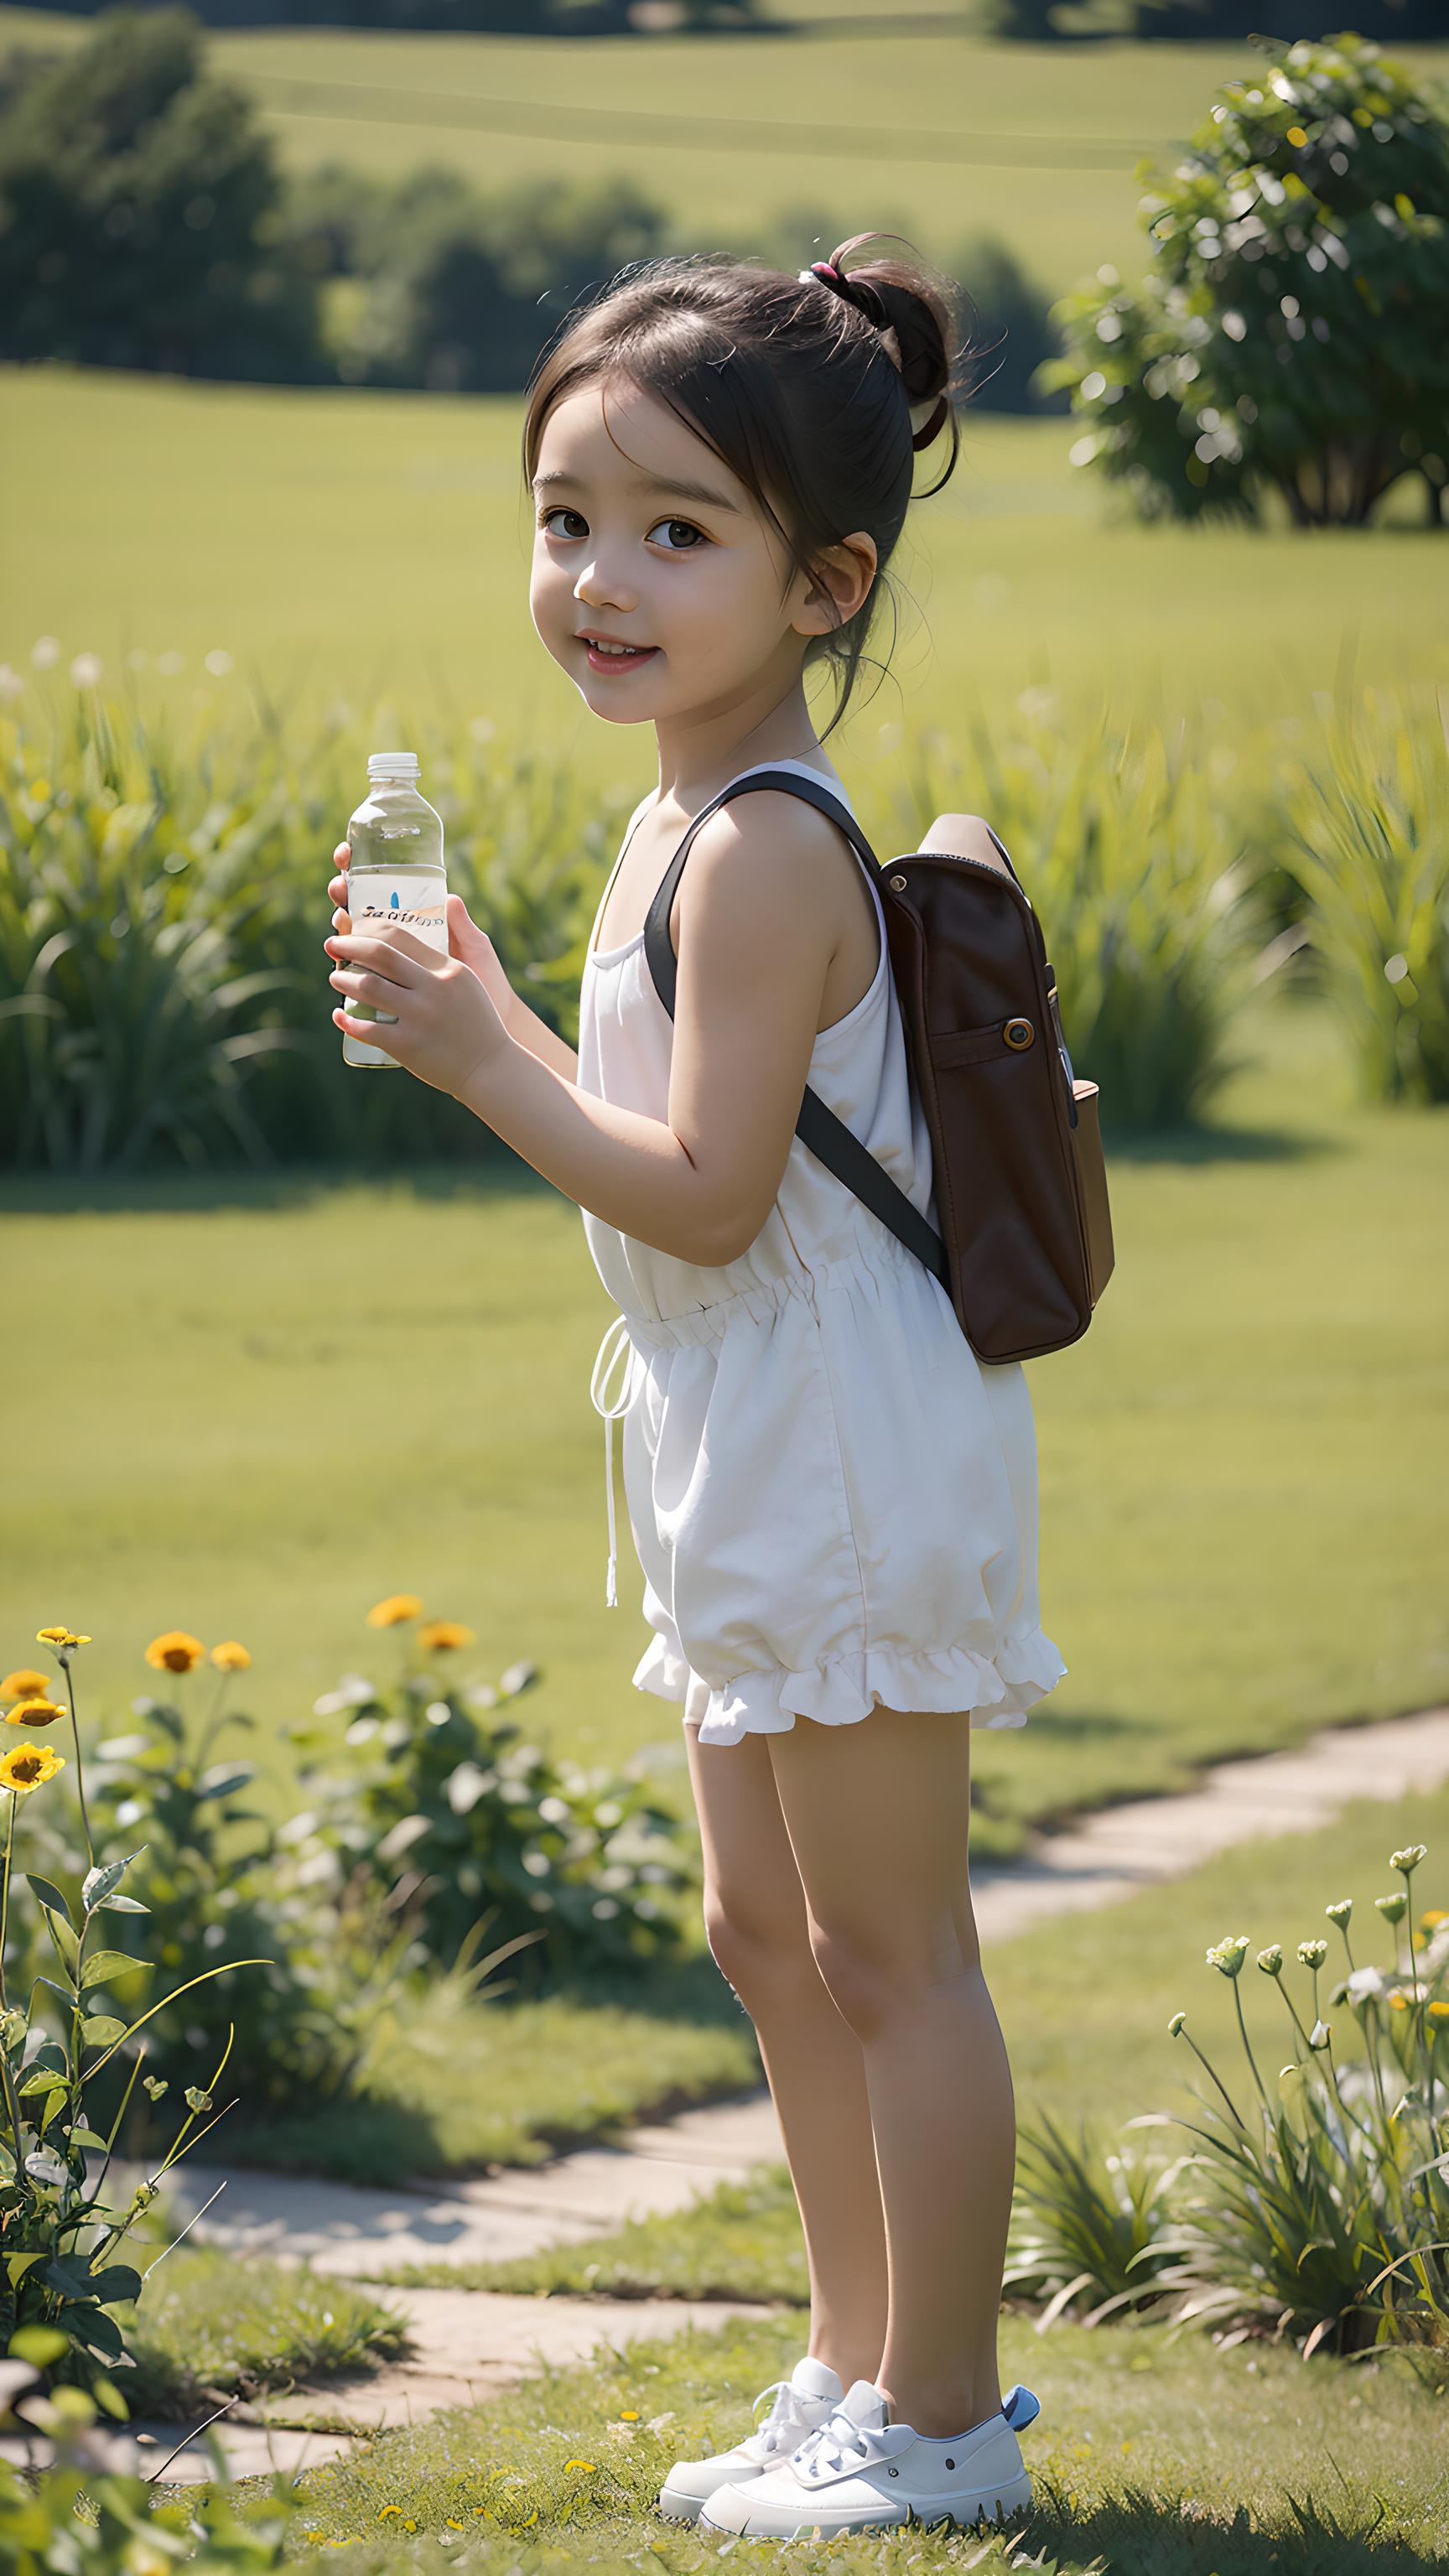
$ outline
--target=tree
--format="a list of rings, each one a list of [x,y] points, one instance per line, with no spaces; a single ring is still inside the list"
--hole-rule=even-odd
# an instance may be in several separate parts
[[[1299,38],[1327,39],[1324,21],[1301,1],[1273,0],[1135,0],[1135,32],[1142,38],[1198,38],[1220,42],[1247,37],[1256,32],[1279,33],[1275,22],[1280,16],[1289,22]],[[1362,35],[1391,42],[1430,41],[1449,35],[1449,0],[1361,0],[1356,15],[1356,31]]]
[[[282,182],[245,94],[203,72],[197,21],[185,8],[110,9],[67,58],[21,90],[0,126],[0,353],[9,358],[51,358],[199,375],[273,378],[312,372],[314,290],[275,240]]]
[[[1180,163],[1139,201],[1155,264],[1135,293],[1108,268],[1060,307],[1069,353],[1042,371],[1043,381],[1068,384],[1089,426],[1071,453],[1125,484],[1144,516],[1222,511],[1256,517],[1266,490],[1278,491],[1296,525],[1361,524],[1403,474],[1421,474],[1437,519],[1449,464],[1449,126],[1416,90],[1407,71],[1356,34],[1319,44],[1266,45],[1262,75],[1226,85]]]

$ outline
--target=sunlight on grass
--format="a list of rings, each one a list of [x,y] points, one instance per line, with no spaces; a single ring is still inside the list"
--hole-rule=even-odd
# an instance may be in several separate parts
[[[125,2394],[133,2416],[191,2417],[236,2391],[248,2398],[308,2378],[361,2366],[399,2351],[405,2339],[405,2323],[385,2302],[339,2279],[315,2275],[303,2267],[183,2245],[168,2256],[123,2328],[138,2368],[125,2376]]]

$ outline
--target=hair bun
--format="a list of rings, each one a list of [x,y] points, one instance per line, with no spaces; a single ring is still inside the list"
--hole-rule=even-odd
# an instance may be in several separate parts
[[[958,339],[956,319],[947,295],[933,277],[902,259],[880,256],[847,271],[841,264],[848,254],[869,242],[892,237],[866,232],[843,241],[828,257],[799,272],[801,282],[814,278],[833,289],[877,329],[902,377],[910,404],[914,449],[929,444],[944,425],[950,408],[950,392]]]

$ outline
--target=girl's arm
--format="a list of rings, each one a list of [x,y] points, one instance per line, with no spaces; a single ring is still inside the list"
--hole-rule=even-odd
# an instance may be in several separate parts
[[[858,865],[829,819],[789,794],[762,790],[711,817],[694,843],[679,892],[679,967],[667,1118],[662,1121],[578,1090],[570,1074],[529,1050],[512,1029],[455,1095],[547,1179],[603,1222],[689,1264],[711,1268],[738,1259],[762,1228],[779,1191],[806,1082],[829,966],[848,918],[845,871]]]
[[[530,1054],[571,1084],[577,1083],[578,1055],[513,991],[507,1021],[509,1035]]]

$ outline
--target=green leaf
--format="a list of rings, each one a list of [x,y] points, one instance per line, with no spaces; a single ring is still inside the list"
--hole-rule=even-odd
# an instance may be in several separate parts
[[[125,1873],[131,1864],[148,1847],[142,1846],[139,1850],[120,1859],[94,1867],[88,1872],[83,1884],[82,1897],[84,1909],[88,1913],[96,1909],[118,1888]]]
[[[69,2130],[68,2135],[70,2145],[107,2152],[109,2143],[105,2138],[84,2124],[76,2124]]]
[[[141,2296],[142,2278],[138,2271],[127,2265],[113,2265],[89,2276],[90,2295],[107,2307],[123,2301],[135,2301]]]
[[[255,1776],[254,1766],[218,1764],[203,1773],[197,1783],[198,1794],[204,1798],[218,1799],[227,1797],[248,1785]]]
[[[68,2088],[68,2077],[47,2067],[30,2076],[18,2086],[18,2096],[22,2099],[56,2090],[63,2092]]]
[[[8,2349],[9,2356],[29,2362],[38,2368],[44,2368],[64,2355],[69,2347],[69,2337],[53,2326],[28,2325],[20,2328],[12,2335]],[[31,2257],[9,2257],[12,2262],[28,2263]]]
[[[80,1981],[84,1989],[134,1974],[147,1967],[149,1963],[114,1950],[105,1950],[93,1954],[85,1960]]]
[[[98,2353],[113,2364],[125,2361],[124,2345],[117,2323],[106,2310],[87,2302],[77,2306],[72,2321],[72,2339],[89,2351]]]
[[[109,1910],[135,1914],[149,1914],[151,1909],[139,1901],[123,1894],[115,1894],[99,1900],[94,1910]]]
[[[68,1925],[72,1920],[66,1898],[60,1889],[44,1876],[26,1872],[27,1882],[41,1904],[59,1914]]]
[[[45,2277],[48,2284],[60,2292],[63,2297],[72,2302],[84,2302],[95,2298],[92,2277],[61,2257],[52,2257],[48,2262]]]
[[[74,1976],[79,1956],[79,1941],[68,1920],[58,1915],[47,1905],[42,1905],[42,1914],[57,1954],[70,1974]]]
[[[35,2264],[47,2259],[43,2248],[9,2255],[4,2258],[6,2270],[12,2287],[18,2286],[27,2271]],[[11,2351],[15,2348],[12,2342]],[[25,2358],[30,2356],[20,2355]]]
[[[101,2046],[123,2036],[126,2028],[125,2022],[111,2015],[84,2016],[81,2025],[82,2040],[88,2045]]]
[[[101,2374],[93,2379],[91,2392],[100,2407],[118,2421],[129,2421],[129,2411],[123,2398],[112,2382]]]

